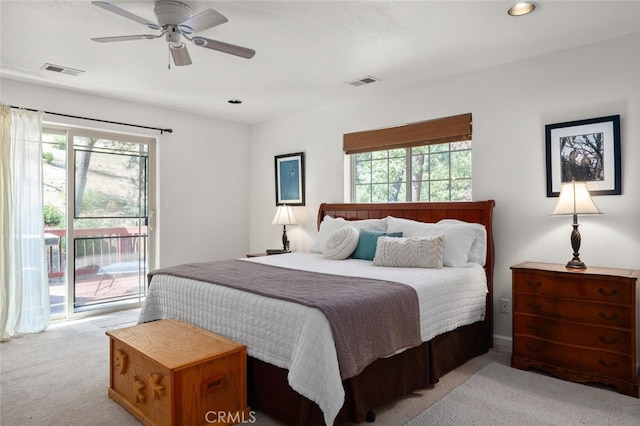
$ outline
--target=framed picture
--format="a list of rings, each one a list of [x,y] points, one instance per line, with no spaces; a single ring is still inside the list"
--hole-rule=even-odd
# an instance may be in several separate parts
[[[591,195],[621,195],[620,115],[604,117],[546,125],[545,127],[546,143],[547,197],[559,197],[562,183],[574,181],[586,181]]]
[[[275,175],[276,197],[276,206],[285,204],[295,206],[305,206],[305,191],[304,184],[305,180],[304,169],[304,152],[295,153],[275,156]]]

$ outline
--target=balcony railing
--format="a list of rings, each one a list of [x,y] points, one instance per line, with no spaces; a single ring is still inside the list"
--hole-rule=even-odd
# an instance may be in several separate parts
[[[81,271],[92,272],[92,269],[120,263],[137,262],[141,259],[145,259],[146,249],[146,227],[116,227],[112,228],[82,229],[74,230],[75,238],[75,271]],[[66,267],[66,251],[67,247],[66,230],[62,229],[45,229],[45,238],[49,279],[63,277]]]
[[[74,293],[73,305],[75,308],[102,303],[138,299],[146,294],[145,276],[148,269],[146,256],[147,250],[147,227],[114,227],[112,228],[85,229],[75,230],[73,239],[75,255],[74,264],[70,271],[73,275]],[[67,268],[66,262],[68,242],[66,236],[66,230],[54,229],[46,229],[45,237],[51,306],[51,313],[61,313],[64,308],[66,297],[66,292],[63,278]]]

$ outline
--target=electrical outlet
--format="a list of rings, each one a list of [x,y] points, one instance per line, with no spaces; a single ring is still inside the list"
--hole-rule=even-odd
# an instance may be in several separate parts
[[[500,298],[500,312],[502,313],[506,313],[506,314],[510,313],[510,301],[511,300],[502,298],[501,300]]]

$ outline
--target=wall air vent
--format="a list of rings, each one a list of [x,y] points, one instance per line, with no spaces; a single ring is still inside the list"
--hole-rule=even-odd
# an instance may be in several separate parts
[[[353,81],[347,83],[349,84],[356,87],[369,84],[376,82],[381,80],[371,76],[369,76]]]
[[[85,72],[86,71],[56,65],[48,63],[45,63],[42,69],[53,72],[65,74],[73,76],[78,76]]]

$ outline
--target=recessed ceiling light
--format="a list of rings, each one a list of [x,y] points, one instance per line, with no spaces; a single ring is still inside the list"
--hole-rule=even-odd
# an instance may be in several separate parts
[[[242,102],[242,100],[236,99],[232,99],[228,100],[228,103],[233,104],[241,104]]]
[[[513,6],[508,10],[508,14],[512,16],[522,16],[533,12],[536,7],[536,4],[532,2],[519,2]]]

